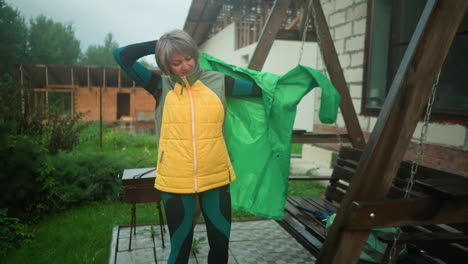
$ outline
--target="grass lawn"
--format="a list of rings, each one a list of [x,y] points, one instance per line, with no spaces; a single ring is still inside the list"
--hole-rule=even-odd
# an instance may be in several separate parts
[[[0,263],[61,263],[75,263],[79,264],[94,263],[108,263],[109,258],[112,229],[115,225],[121,225],[130,224],[130,205],[122,202],[114,201],[103,201],[86,203],[56,214],[45,217],[38,223],[30,228],[33,238],[18,249],[10,251],[8,255],[0,258]],[[124,135],[119,132],[112,131],[105,133],[103,141],[104,148],[99,151],[111,154],[115,152],[124,152],[134,163],[127,166],[136,167],[152,167],[156,164],[157,155],[153,135]],[[290,181],[289,195],[316,196],[321,196],[326,188],[318,182]],[[155,203],[146,204],[137,204],[137,224],[158,224],[158,217]],[[233,210],[233,221],[242,220],[260,219],[260,218],[244,212]],[[96,139],[80,146],[75,150],[81,152],[96,151]],[[301,153],[301,144],[293,144],[292,153]]]
[[[130,224],[130,205],[120,202],[94,202],[74,208],[47,218],[33,228],[34,238],[19,249],[13,251],[0,262],[5,263],[42,263],[46,264],[55,263],[75,263],[79,264],[94,263],[108,263],[113,225]],[[289,193],[293,195],[320,196],[325,189],[323,185],[317,182],[296,181],[290,183]],[[154,203],[137,204],[137,224],[145,223],[152,224],[158,223],[158,216]],[[233,210],[233,221],[240,220],[261,219],[247,213]]]

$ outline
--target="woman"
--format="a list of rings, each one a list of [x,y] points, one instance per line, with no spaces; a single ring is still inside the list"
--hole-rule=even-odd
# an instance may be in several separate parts
[[[231,221],[231,201],[229,184],[236,179],[223,136],[223,126],[226,109],[226,95],[239,96],[261,96],[261,89],[256,85],[248,81],[236,80],[221,73],[201,68],[198,63],[199,55],[197,45],[188,34],[180,30],[174,30],[163,35],[159,40],[135,44],[116,49],[114,55],[121,68],[140,85],[153,95],[157,102],[155,118],[158,149],[158,160],[155,187],[162,192],[171,239],[171,252],[167,263],[187,263],[192,243],[195,209],[198,200],[205,219],[210,250],[207,263],[227,263]],[[137,62],[138,58],[154,53],[162,75],[157,74]]]

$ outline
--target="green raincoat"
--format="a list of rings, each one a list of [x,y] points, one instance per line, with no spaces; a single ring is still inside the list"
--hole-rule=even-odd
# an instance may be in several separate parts
[[[305,95],[315,87],[320,87],[322,92],[319,115],[320,121],[324,123],[334,123],[336,119],[340,100],[340,96],[328,78],[320,72],[311,68],[299,65],[284,75],[280,76],[274,74],[256,71],[231,65],[201,52],[200,63],[202,67],[223,73],[235,78],[255,82],[263,91],[263,98],[227,98],[227,111],[225,121],[225,130],[228,149],[237,178],[231,185],[231,191],[232,207],[258,216],[278,220],[283,218],[284,208],[287,194],[290,165],[291,138],[296,112],[296,106]]]

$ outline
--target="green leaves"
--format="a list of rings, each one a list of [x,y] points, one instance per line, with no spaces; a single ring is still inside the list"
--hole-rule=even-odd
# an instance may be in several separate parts
[[[192,246],[191,248],[192,252],[196,253],[195,254],[199,253],[199,249],[198,247],[200,243],[206,240],[206,238],[204,237],[195,237],[192,242]]]
[[[9,250],[19,247],[23,241],[30,239],[34,236],[27,230],[27,226],[21,223],[19,219],[14,217],[9,217],[7,213],[7,209],[3,208],[0,208],[0,256],[6,255]]]
[[[71,24],[63,24],[47,18],[43,15],[40,15],[30,21],[29,47],[30,49],[30,62],[44,64],[72,64],[76,63],[81,52],[80,45],[80,41],[76,39],[73,28]]]
[[[80,64],[87,65],[112,66],[118,66],[112,54],[114,49],[118,48],[118,44],[113,38],[112,33],[108,33],[104,40],[104,45],[90,45],[80,59]]]
[[[18,10],[12,8],[6,4],[4,0],[0,0],[0,74],[13,72],[15,63],[23,62],[25,59],[27,48],[27,35],[28,31],[24,20],[21,16]]]

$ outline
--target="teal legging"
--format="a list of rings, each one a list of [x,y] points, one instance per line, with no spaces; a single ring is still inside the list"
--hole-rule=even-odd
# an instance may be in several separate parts
[[[208,256],[208,263],[228,263],[228,252],[231,224],[231,201],[229,185],[228,185],[195,194],[188,194],[162,193],[171,240],[171,251],[167,264],[178,263],[187,263],[191,248],[193,236],[193,221],[195,210],[196,198],[198,197],[206,225],[208,240],[210,246],[210,250]]]

